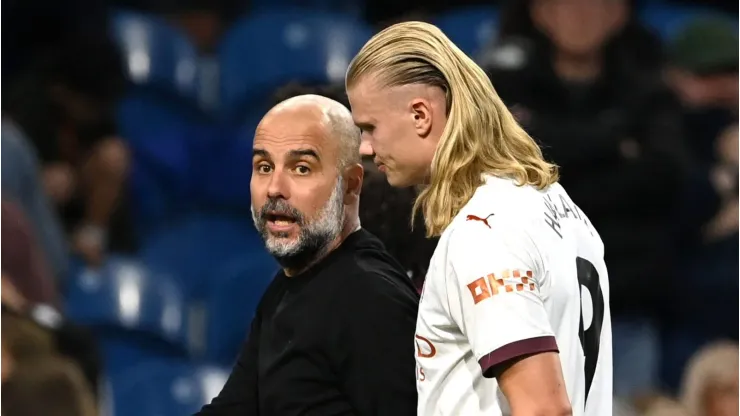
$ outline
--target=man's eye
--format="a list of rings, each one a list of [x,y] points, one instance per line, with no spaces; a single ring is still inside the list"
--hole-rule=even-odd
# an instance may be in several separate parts
[[[306,166],[302,165],[298,165],[295,169],[296,173],[300,175],[306,175],[310,173],[310,169]]]
[[[262,174],[266,174],[270,172],[271,171],[271,167],[270,166],[265,164],[262,164],[257,166],[257,171]]]

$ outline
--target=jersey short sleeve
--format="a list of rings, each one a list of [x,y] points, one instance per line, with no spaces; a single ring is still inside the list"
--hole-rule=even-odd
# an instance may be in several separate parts
[[[554,335],[543,301],[543,290],[546,284],[534,242],[524,231],[498,221],[484,222],[466,221],[452,231],[447,252],[448,269],[447,282],[449,301],[452,316],[468,340],[485,377],[493,377],[496,373],[496,367],[520,356],[558,350]]]

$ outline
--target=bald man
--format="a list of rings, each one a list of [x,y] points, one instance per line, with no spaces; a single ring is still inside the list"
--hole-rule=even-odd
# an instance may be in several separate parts
[[[360,135],[348,110],[338,102],[320,96],[304,95],[286,100],[270,110],[257,127],[253,147],[251,191],[253,220],[269,251],[283,267],[263,295],[251,325],[251,331],[229,379],[219,396],[201,410],[200,415],[271,416],[314,415],[321,416],[344,415],[380,416],[415,415],[417,402],[414,352],[413,345],[418,297],[408,277],[375,237],[360,227],[358,208],[363,176],[359,153]]]

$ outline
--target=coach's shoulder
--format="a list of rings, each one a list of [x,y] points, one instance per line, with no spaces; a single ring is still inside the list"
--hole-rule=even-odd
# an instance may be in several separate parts
[[[415,315],[418,307],[419,297],[411,282],[409,277],[391,265],[388,267],[358,268],[346,276],[346,290],[352,293],[349,308],[364,309],[368,308],[374,310],[381,308],[390,308]]]
[[[353,275],[352,281],[357,288],[380,295],[391,296],[405,295],[411,293],[416,293],[408,275],[404,273],[398,268],[391,264],[386,267],[377,267],[370,269],[361,269],[356,271]]]
[[[413,334],[418,313],[419,301],[419,295],[410,283],[399,281],[397,276],[389,276],[385,274],[368,271],[352,276],[353,283],[351,296],[346,297],[343,301],[342,310],[346,312],[346,317],[350,319],[350,325],[361,323],[365,326],[373,326],[380,332],[380,325],[387,328],[384,330],[398,329],[402,328]]]
[[[358,285],[366,285],[382,289],[395,286],[400,282],[406,282],[410,281],[408,275],[401,264],[392,256],[388,253],[378,240],[378,245],[360,248],[354,251],[353,256],[349,258],[344,266],[354,277],[352,280]]]

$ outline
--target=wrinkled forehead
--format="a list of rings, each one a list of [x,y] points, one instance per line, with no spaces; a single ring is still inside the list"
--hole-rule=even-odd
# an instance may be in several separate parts
[[[282,112],[265,118],[256,129],[253,144],[253,149],[268,152],[274,159],[290,154],[295,154],[295,150],[304,150],[309,149],[315,152],[322,159],[330,160],[336,156],[337,148],[336,143],[329,138],[326,126],[322,119],[322,115],[312,114],[304,112]]]

